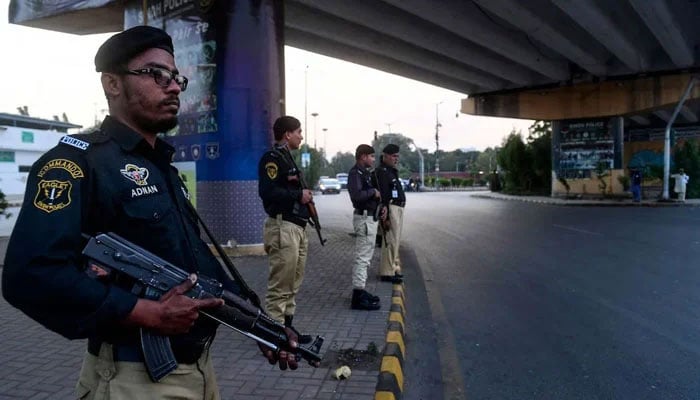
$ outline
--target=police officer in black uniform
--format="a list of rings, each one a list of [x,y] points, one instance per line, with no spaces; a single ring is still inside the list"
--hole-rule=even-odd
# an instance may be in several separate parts
[[[383,232],[385,244],[382,248],[382,253],[379,271],[380,280],[395,283],[402,283],[403,279],[399,257],[399,248],[403,219],[403,215],[406,199],[402,184],[398,176],[399,146],[395,144],[388,144],[383,148],[380,164],[374,171],[381,197],[381,202],[388,210],[385,226]]]
[[[303,139],[301,125],[298,119],[291,116],[281,116],[274,122],[273,129],[275,142],[271,150],[264,153],[260,160],[258,169],[259,183],[259,194],[268,217],[265,221],[263,230],[264,248],[269,257],[269,272],[268,287],[265,304],[268,315],[286,326],[291,327],[296,308],[296,297],[303,280],[308,250],[308,236],[305,228],[310,217],[308,205],[312,200],[312,191],[302,185],[302,178],[290,152],[299,148]],[[303,344],[312,341],[310,335],[299,335],[299,342]]]
[[[353,291],[351,303],[351,308],[359,310],[378,310],[380,306],[380,299],[365,290],[368,269],[374,252],[377,227],[380,219],[384,219],[387,214],[377,215],[377,211],[380,201],[380,191],[374,186],[370,171],[375,161],[375,151],[370,145],[362,144],[355,149],[356,164],[349,170],[347,187],[353,207],[353,227],[355,239],[352,281]]]
[[[66,136],[34,164],[29,175],[25,198],[8,246],[2,277],[2,292],[7,301],[46,327],[70,339],[88,338],[88,348],[77,388],[77,398],[103,398],[100,388],[110,385],[113,398],[154,399],[172,396],[185,399],[219,399],[209,351],[218,324],[199,317],[198,310],[222,305],[221,299],[195,300],[183,295],[195,283],[197,273],[215,278],[236,294],[239,286],[228,278],[200,235],[196,217],[189,207],[189,195],[175,168],[170,165],[174,149],[156,135],[176,127],[180,92],[187,88],[188,79],[178,74],[171,37],[161,29],[139,26],[113,36],[98,49],[95,61],[110,110],[99,131],[92,134]],[[190,280],[169,291],[157,301],[140,298],[120,287],[90,279],[82,270],[85,265],[80,253],[86,242],[82,234],[94,235],[103,232],[113,232],[191,272]],[[157,383],[151,382],[145,371],[138,328],[146,328],[159,334],[168,335],[179,366],[177,370]],[[268,349],[262,349],[271,362],[279,360],[280,368],[297,368],[296,360],[285,352],[276,356]]]

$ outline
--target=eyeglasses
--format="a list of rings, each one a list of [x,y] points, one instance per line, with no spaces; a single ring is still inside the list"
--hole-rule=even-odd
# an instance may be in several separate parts
[[[143,75],[143,74],[152,76],[158,85],[164,87],[168,87],[174,79],[176,84],[180,87],[181,91],[185,91],[187,87],[188,83],[188,79],[184,76],[180,75],[176,75],[172,72],[168,70],[160,68],[141,68],[143,69],[129,70],[125,71],[125,73],[136,75]]]

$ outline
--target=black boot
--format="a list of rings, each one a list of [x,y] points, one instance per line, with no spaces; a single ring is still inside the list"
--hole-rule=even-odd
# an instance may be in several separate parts
[[[368,310],[368,311],[380,309],[379,301],[373,301],[370,294],[365,291],[361,289],[354,289],[351,304],[351,308],[357,310]]]
[[[367,297],[368,296],[371,300],[372,302],[377,303],[381,300],[380,299],[378,296],[373,295],[365,290],[363,290]]]
[[[297,335],[299,344],[307,344],[311,343],[314,339],[310,335],[306,335],[302,334],[298,331],[292,326],[293,316],[294,315],[285,315],[284,320],[285,318],[284,324],[287,328],[288,327]]]

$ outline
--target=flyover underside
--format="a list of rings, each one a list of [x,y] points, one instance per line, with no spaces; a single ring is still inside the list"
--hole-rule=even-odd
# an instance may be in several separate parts
[[[677,74],[582,84],[575,86],[544,89],[535,89],[509,93],[477,95],[463,100],[461,111],[468,114],[484,116],[547,120],[555,120],[617,116],[633,116],[649,114],[655,110],[673,108],[678,102],[693,74],[688,73],[677,73]],[[691,93],[689,99],[700,99],[700,88],[695,87]],[[687,109],[689,114],[696,114],[696,110]]]

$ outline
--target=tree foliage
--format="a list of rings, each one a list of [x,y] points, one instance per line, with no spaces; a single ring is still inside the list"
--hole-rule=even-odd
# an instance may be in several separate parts
[[[502,148],[498,153],[498,163],[502,170],[503,190],[508,193],[521,194],[548,194],[551,190],[551,122],[537,121],[530,127],[527,142],[523,140],[522,134],[513,130],[504,141]]]
[[[690,178],[686,188],[686,198],[696,198],[700,197],[700,148],[696,140],[686,140],[684,144],[675,151],[674,158],[674,172],[683,167],[685,173],[690,177]],[[671,179],[670,188],[673,189],[673,179]]]

